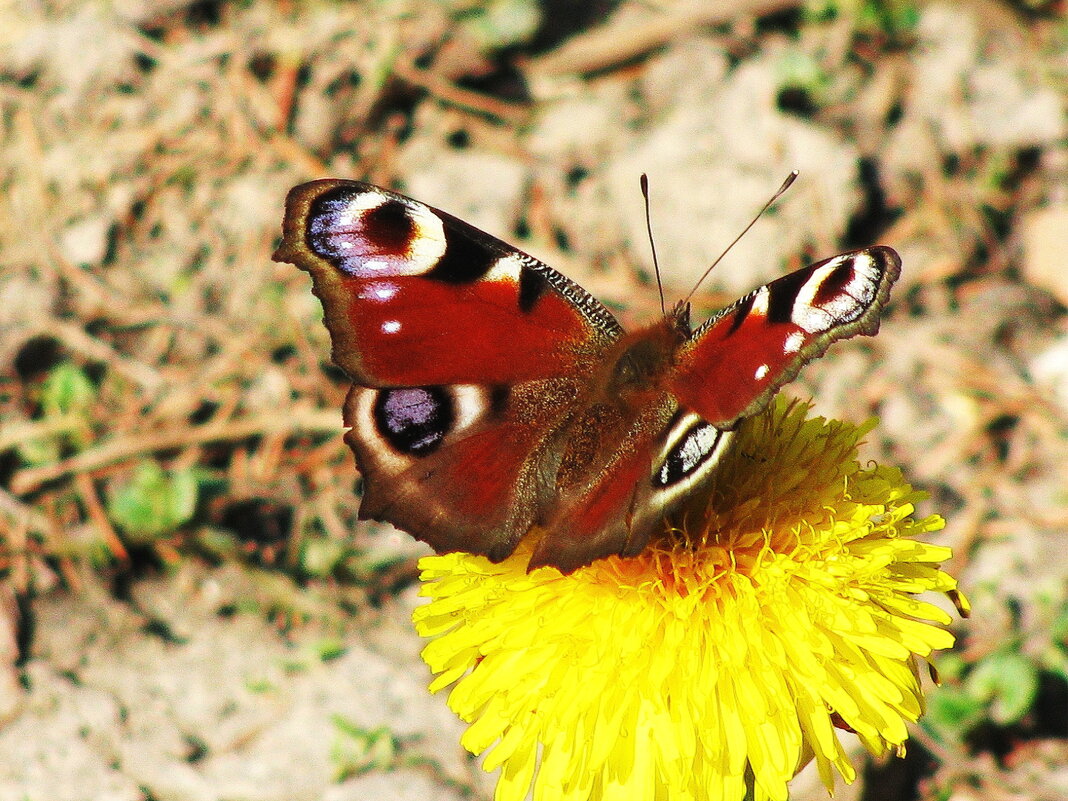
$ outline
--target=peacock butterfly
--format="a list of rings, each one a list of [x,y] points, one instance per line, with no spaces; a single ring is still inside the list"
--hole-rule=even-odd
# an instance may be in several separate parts
[[[333,360],[354,381],[344,408],[347,437],[365,482],[360,517],[389,522],[423,540],[439,552],[466,551],[503,561],[528,531],[537,539],[528,569],[549,565],[567,573],[606,555],[636,555],[712,474],[740,419],[761,411],[806,362],[823,354],[833,340],[877,332],[881,312],[901,266],[894,250],[879,246],[831,257],[764,285],[692,330],[686,302],[642,330],[626,333],[607,308],[571,280],[532,257],[446,213],[386,189],[354,181],[327,179],[296,186],[287,197],[282,243],[273,257],[310,272],[332,340]]]

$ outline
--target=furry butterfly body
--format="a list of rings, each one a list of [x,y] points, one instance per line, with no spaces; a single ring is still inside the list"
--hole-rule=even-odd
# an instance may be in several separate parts
[[[643,330],[626,333],[606,308],[581,287],[539,261],[448,214],[388,190],[358,182],[327,179],[295,187],[287,199],[282,243],[275,257],[310,272],[332,339],[334,361],[354,381],[345,406],[346,435],[365,481],[360,517],[388,521],[443,552],[461,550],[503,560],[529,531],[537,540],[530,568],[551,564],[566,573],[609,554],[636,555],[711,477],[738,421],[763,409],[780,387],[837,339],[875,332],[901,262],[891,248],[877,247],[832,257],[762,286],[694,330],[685,304]]]

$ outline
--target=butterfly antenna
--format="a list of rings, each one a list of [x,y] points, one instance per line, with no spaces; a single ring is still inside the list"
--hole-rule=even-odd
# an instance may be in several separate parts
[[[684,304],[689,301],[714,268],[740,240],[769,208],[773,204],[786,192],[798,176],[798,170],[792,170],[779,188],[741,232],[723,251],[705,271],[695,284],[693,288],[683,301]]]
[[[657,258],[651,224],[650,203],[649,196],[648,179],[647,174],[642,173],[640,177],[640,183],[645,205],[645,213],[648,237],[651,249],[656,281],[658,287],[660,303],[662,314],[666,319],[667,316],[666,311],[664,290]]]

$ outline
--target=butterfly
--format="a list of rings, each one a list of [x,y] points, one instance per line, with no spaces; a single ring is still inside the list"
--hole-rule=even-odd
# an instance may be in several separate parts
[[[633,556],[666,530],[664,524],[709,482],[740,421],[761,411],[806,362],[823,354],[831,342],[859,334],[874,335],[901,265],[897,253],[884,245],[837,255],[769,282],[692,329],[686,302],[644,328],[627,333],[604,305],[575,283],[538,260],[451,215],[387,189],[356,181],[325,179],[296,186],[287,197],[281,244],[273,258],[310,272],[331,338],[333,360],[353,382],[344,407],[347,438],[364,481],[359,517],[392,523],[442,552],[465,551],[502,562],[528,533],[536,539],[528,569],[551,565],[566,574],[607,555]]]

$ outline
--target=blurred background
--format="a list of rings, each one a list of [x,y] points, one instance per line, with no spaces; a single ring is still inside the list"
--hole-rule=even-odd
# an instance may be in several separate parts
[[[346,380],[329,362],[329,341],[306,273],[271,261],[287,189],[312,177],[353,177],[395,187],[525,248],[582,284],[632,326],[659,313],[637,177],[650,174],[652,222],[669,301],[680,298],[794,168],[799,181],[718,266],[695,299],[696,319],[803,262],[880,241],[901,251],[905,266],[879,337],[840,344],[787,389],[825,414],[857,422],[879,416],[863,456],[900,465],[949,524],[935,539],[955,549],[951,565],[976,609],[959,630],[960,648],[936,659],[942,681],[905,757],[874,765],[853,745],[864,776],[837,799],[1068,799],[1068,272],[1064,256],[1068,219],[1068,29],[1061,0],[741,0],[457,0],[6,1],[0,16],[0,799],[488,800],[494,784],[457,745],[463,728],[427,686],[410,622],[422,546],[386,526],[355,522],[360,480],[340,433]],[[827,797],[807,771],[795,781],[795,799]]]

